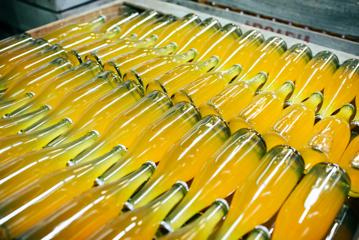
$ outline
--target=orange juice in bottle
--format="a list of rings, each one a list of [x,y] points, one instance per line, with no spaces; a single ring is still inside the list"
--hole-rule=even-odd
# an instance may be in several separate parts
[[[88,237],[93,233],[100,228],[110,220],[118,216],[125,202],[142,184],[146,182],[153,173],[156,167],[155,163],[149,162],[145,162],[139,169],[116,182],[92,189],[85,192],[72,200],[62,207],[55,213],[30,229],[30,230],[20,237],[24,239],[37,239],[49,237],[55,238],[78,239],[83,239]]]
[[[186,15],[174,22],[162,28],[158,29],[152,33],[158,35],[159,39],[160,39],[158,43],[156,45],[157,47],[166,45],[171,42],[175,42],[177,43],[185,37],[190,37],[188,33],[192,31],[193,31],[194,28],[198,28],[200,25],[201,21],[198,15],[196,15],[192,13]]]
[[[99,74],[95,77],[81,85],[76,87],[68,92],[61,100],[51,105],[48,101],[47,106],[53,109],[50,114],[42,119],[28,126],[22,130],[23,133],[35,131],[33,130],[37,129],[41,129],[49,127],[64,118],[68,118],[75,124],[82,115],[87,107],[94,102],[94,99],[97,99],[102,96],[119,86],[121,80],[112,72],[106,71]]]
[[[137,239],[140,235],[142,240],[152,240],[161,221],[170,211],[184,196],[188,190],[187,184],[183,182],[177,182],[165,193],[154,201],[145,206],[123,214],[111,221],[89,238],[90,239],[110,239],[114,238],[119,239]]]
[[[330,163],[319,163],[313,167],[304,177],[285,202],[281,208],[276,219],[273,236],[273,240],[280,239],[323,239],[326,235],[331,225],[347,197],[350,187],[350,180],[347,174],[337,165]]]
[[[169,189],[172,184],[178,180],[184,181],[188,181],[199,174],[202,166],[210,157],[228,138],[230,134],[229,130],[224,121],[217,116],[213,115],[205,118],[199,122],[184,136],[166,152],[160,161],[157,171],[145,186],[130,199],[129,206],[136,208],[145,205],[164,192]]]
[[[72,63],[65,59],[60,57],[41,67],[26,74],[17,81],[11,86],[8,85],[6,91],[3,96],[4,99],[18,98],[28,93],[32,93],[35,95],[42,91],[44,86],[46,85],[47,81],[68,70],[72,67]]]
[[[240,129],[229,138],[226,142],[217,152],[213,157],[204,164],[201,170],[192,182],[191,187],[188,193],[181,203],[166,217],[164,227],[170,231],[177,230],[198,212],[205,208],[218,198],[224,198],[233,192],[245,182],[248,177],[259,165],[263,156],[266,151],[265,143],[259,134],[253,130],[247,129]]]
[[[7,108],[6,111],[8,117],[14,116],[28,112],[33,111],[46,104],[53,105],[59,102],[64,96],[67,92],[91,79],[98,74],[101,70],[100,66],[94,62],[88,61],[76,67],[57,76],[49,81],[44,88],[39,94],[31,96],[30,100],[23,102],[22,100],[20,105],[14,103],[15,107]],[[52,89],[52,91],[45,91],[48,89]]]
[[[229,121],[229,125],[232,131],[235,131],[241,128],[253,128],[262,134],[269,130],[270,128],[275,122],[280,115],[286,98],[291,94],[294,88],[294,84],[289,81],[283,84],[280,88],[275,91],[269,91],[261,93],[253,98],[253,100],[234,118]]]
[[[150,60],[160,56],[166,56],[172,54],[176,51],[177,47],[176,43],[171,43],[163,47],[157,48],[145,48],[139,49],[130,53],[121,55],[111,61],[104,64],[104,70],[111,70],[118,73],[122,78],[125,73],[129,71],[133,68]],[[134,78],[129,80],[135,80]],[[103,62],[103,59],[100,61]]]
[[[303,44],[295,44],[282,55],[278,60],[274,62],[274,69],[271,69],[270,76],[270,80],[263,86],[263,90],[274,90],[280,87],[285,81],[290,80],[295,82],[306,65],[312,58],[312,53],[310,49],[307,45]]]
[[[132,145],[133,146],[123,158],[113,165],[100,176],[96,179],[96,183],[99,185],[109,181],[111,182],[124,176],[140,166],[142,164],[150,159],[154,162],[159,162],[168,150],[190,130],[200,120],[200,115],[195,106],[185,101],[174,106],[158,120],[143,130],[143,132]]]
[[[238,26],[235,25],[231,23],[230,23],[222,27],[221,31],[217,34],[216,39],[211,39],[204,44],[204,46],[198,51],[202,54],[200,54],[197,60],[200,61],[204,59],[208,58],[212,56],[217,56],[221,59],[225,59],[226,58],[228,53],[228,49],[230,49],[235,42],[238,42],[240,37],[241,37],[242,33]]]
[[[104,23],[96,29],[99,32],[109,32],[114,30],[115,29],[120,28],[121,30],[122,25],[123,25],[131,21],[134,21],[134,19],[138,19],[139,13],[136,11],[132,11],[132,10],[128,12],[127,11],[122,14],[111,19],[106,20],[106,22]]]
[[[93,21],[77,24],[70,24],[60,28],[54,30],[42,36],[42,38],[46,40],[51,43],[56,43],[62,40],[78,34],[91,32],[95,30],[104,24],[106,19],[104,16],[99,16],[92,20]]]
[[[183,88],[172,96],[173,102],[188,101],[192,102],[196,105],[199,106],[207,102],[210,98],[214,96],[223,90],[230,82],[232,80],[237,77],[240,73],[242,69],[240,65],[235,65],[230,68],[226,70],[209,73],[204,75],[192,82],[183,87]]]
[[[181,65],[191,61],[196,57],[197,53],[196,49],[191,49],[185,52],[178,54],[167,56],[162,56],[148,60],[145,62],[133,68],[128,72],[124,74],[123,79],[126,80],[137,79],[141,85],[146,86],[150,82],[158,78],[165,73],[174,68]]]
[[[7,38],[0,41],[0,53],[6,52],[7,51],[13,48],[15,48],[25,44],[32,41],[33,39],[30,34],[24,33],[20,34],[18,34]]]
[[[172,95],[183,87],[201,76],[206,73],[211,71],[212,69],[216,67],[220,60],[215,56],[213,56],[204,61],[198,62],[194,62],[183,64],[172,69],[167,72],[157,79],[152,81],[147,84],[146,88],[146,92],[150,92],[154,90],[161,90],[166,92],[170,96]]]
[[[249,65],[243,65],[243,71],[240,76],[237,80],[239,81],[245,79],[253,77],[256,74],[261,71],[267,72],[270,76],[272,74],[272,70],[274,70],[273,65],[283,54],[287,49],[286,44],[284,40],[278,37],[271,37],[264,42],[258,49],[257,51],[253,51],[251,56],[249,57],[250,59]],[[239,61],[240,63],[240,58]],[[291,79],[286,79],[289,80]]]
[[[279,117],[269,131],[264,134],[262,134],[269,149],[277,145],[286,144],[291,146],[297,149],[303,148],[309,139],[311,133],[313,129],[315,122],[315,114],[319,106],[322,102],[323,98],[322,93],[318,92],[312,94],[309,98],[302,103],[298,104],[294,104],[290,106],[283,110]]]
[[[58,146],[60,143],[72,141],[82,136],[86,133],[90,131],[95,129],[101,136],[107,128],[112,122],[116,116],[137,102],[141,98],[143,97],[143,90],[141,86],[133,81],[126,81],[108,93],[96,100],[85,109],[84,112],[78,121],[72,125],[71,130],[58,137],[49,143],[47,146]]]
[[[355,110],[351,104],[346,104],[341,108],[337,114],[325,118],[316,123],[310,135],[309,141],[307,142],[306,146],[300,149],[299,150],[302,155],[306,165],[306,172],[315,164],[319,162],[330,162],[337,163],[339,160],[349,142],[351,133],[350,132],[350,128],[349,121]]]
[[[119,158],[126,150],[122,147],[117,145],[113,150],[94,160],[87,163],[57,171],[37,180],[33,183],[19,191],[15,194],[6,198],[0,203],[1,215],[0,220],[2,233],[13,238],[21,234],[30,229],[33,225],[49,216],[60,208],[70,200],[79,194],[89,189],[93,186],[94,179]]]
[[[349,144],[338,162],[339,165],[346,171],[349,176],[351,180],[351,187],[349,195],[354,198],[359,197],[359,181],[358,183],[359,177],[359,136],[357,136],[353,138]]]
[[[217,19],[211,18],[206,18],[201,24],[194,28],[183,37],[179,38],[178,39],[177,43],[179,47],[177,53],[180,53],[185,52],[192,48],[199,49],[203,46],[203,42],[207,40],[214,35],[217,34],[221,26]]]
[[[326,86],[328,81],[331,81],[332,76],[338,67],[339,61],[336,55],[331,52],[327,51],[321,51],[314,56],[300,73],[296,80],[295,85],[295,89],[291,97],[288,102],[291,104],[295,103],[299,103],[310,96],[313,92],[317,92],[322,90]]]
[[[254,228],[254,227],[267,221],[277,212],[287,197],[292,191],[303,174],[304,167],[304,163],[299,153],[289,146],[281,145],[273,148],[264,156],[259,166],[247,179],[234,195],[228,215],[223,224],[215,236],[215,239],[236,239],[240,238]]]
[[[208,239],[211,234],[215,231],[219,224],[228,212],[229,206],[226,200],[222,199],[217,199],[199,218],[180,229],[161,238],[161,240],[187,240],[204,239]]]
[[[250,103],[259,87],[264,84],[267,78],[267,73],[261,72],[255,76],[251,79],[246,80],[238,82],[234,82],[226,86],[225,89],[210,99],[207,103],[203,104],[198,108],[203,117],[210,114],[216,114],[220,116],[225,120],[229,120],[233,118],[245,107]]]
[[[105,47],[96,50],[82,57],[83,58],[92,60],[97,62],[102,66],[107,62],[111,60],[116,59],[115,60],[133,52],[135,52],[140,49],[144,50],[154,45],[157,40],[157,36],[153,35],[143,40],[138,40],[124,39],[116,40],[112,43]],[[79,54],[81,57],[81,51]]]
[[[127,147],[130,147],[140,135],[145,128],[162,117],[165,112],[173,105],[169,98],[165,93],[158,91],[154,91],[140,100],[134,105],[119,114],[112,122],[104,132],[99,141],[91,147],[90,147],[74,158],[70,160],[69,164],[77,164],[80,162],[87,161],[99,156],[111,150],[113,146],[120,144]]]
[[[322,117],[330,116],[334,111],[338,109],[343,105],[352,101],[355,97],[355,96],[359,91],[359,59],[349,59],[342,64],[334,74],[328,84],[324,88],[324,99],[323,104],[319,112],[319,116]]]
[[[177,20],[175,16],[170,14],[166,15],[165,15],[157,19],[155,19],[142,26],[134,31],[135,32],[134,34],[140,37],[138,38],[141,39],[142,39],[150,35],[151,34],[156,34],[158,29],[160,31],[165,28],[172,23]]]
[[[221,60],[222,61],[218,67],[219,70],[227,68],[235,64],[241,64],[243,68],[244,66],[247,67],[251,64],[252,60],[251,56],[258,51],[258,47],[263,43],[264,39],[263,35],[259,31],[251,30],[246,32],[241,36],[239,40],[234,42],[225,54],[226,58]]]

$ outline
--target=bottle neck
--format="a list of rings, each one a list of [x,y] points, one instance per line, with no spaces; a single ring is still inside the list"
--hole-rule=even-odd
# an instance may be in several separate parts
[[[323,100],[323,96],[321,92],[315,92],[317,93],[313,93],[307,100],[305,100],[303,104],[309,109],[315,111],[317,110],[319,105],[321,104]]]
[[[197,53],[198,52],[194,49],[191,49],[186,52],[179,54],[175,55],[173,59],[174,62],[183,63],[188,62],[192,60],[196,57]]]
[[[345,104],[335,115],[336,118],[339,118],[347,122],[349,122],[355,111],[355,107],[351,104]]]
[[[200,61],[197,65],[200,70],[200,71],[204,72],[208,72],[209,71],[217,66],[220,60],[219,59],[217,56],[213,56],[211,57],[205,61],[201,62]]]
[[[221,72],[223,76],[223,77],[228,83],[233,81],[240,73],[242,70],[242,69],[241,65],[237,64],[234,65],[228,69]]]
[[[260,72],[257,74],[252,78],[246,81],[250,89],[254,92],[256,92],[260,87],[264,85],[268,78],[268,77],[267,73],[263,72]]]
[[[275,91],[276,96],[282,100],[284,102],[289,96],[293,91],[294,89],[294,83],[290,81],[286,81],[281,87]]]
[[[175,52],[177,48],[177,44],[173,42],[172,42],[167,45],[163,47],[158,48],[154,48],[153,50],[155,55],[160,56],[170,55],[171,54]]]
[[[158,36],[156,35],[151,35],[151,36],[142,40],[139,40],[134,43],[135,47],[138,48],[146,48],[154,45],[157,40],[158,40]]]

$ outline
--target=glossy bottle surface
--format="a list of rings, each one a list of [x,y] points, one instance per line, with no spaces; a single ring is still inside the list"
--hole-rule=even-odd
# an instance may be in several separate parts
[[[324,238],[332,223],[343,204],[350,189],[350,180],[346,173],[336,165],[328,163],[319,163],[313,167],[297,186],[286,201],[279,212],[275,224],[273,239],[320,239]]]
[[[300,155],[293,149],[288,146],[281,145],[273,148],[264,156],[259,167],[251,174],[243,185],[236,192],[232,201],[229,213],[224,223],[216,234],[215,239],[238,239],[247,233],[257,225],[268,221],[279,209],[285,200],[297,183],[301,177],[304,169],[304,163]]]
[[[204,164],[199,174],[194,179],[188,193],[183,200],[170,214],[165,220],[167,227],[174,230],[179,228],[195,214],[206,207],[217,198],[224,198],[234,191],[243,184],[249,175],[258,167],[261,162],[260,160],[266,152],[265,144],[260,135],[253,130],[245,129],[241,129],[232,135],[213,157]]]

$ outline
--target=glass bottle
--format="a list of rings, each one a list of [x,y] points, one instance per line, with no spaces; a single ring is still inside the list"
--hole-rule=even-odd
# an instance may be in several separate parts
[[[291,48],[282,55],[278,60],[274,62],[274,67],[270,73],[270,80],[263,86],[263,90],[274,90],[280,87],[285,81],[290,80],[296,82],[298,77],[307,64],[312,58],[312,53],[310,49],[307,45],[303,44],[294,44]]]
[[[190,83],[185,86],[171,97],[174,102],[187,101],[193,102],[195,105],[199,106],[207,102],[210,98],[214,96],[220,92],[235,78],[239,75],[242,69],[240,65],[235,65],[230,68],[226,70],[222,71],[208,73],[202,76],[194,81]]]
[[[296,87],[292,95],[288,101],[288,104],[299,103],[310,96],[313,92],[317,92],[322,90],[327,84],[328,79],[331,81],[332,76],[337,69],[339,64],[339,61],[336,55],[331,52],[327,51],[321,51],[315,55],[313,59],[308,63],[297,78],[295,83]]]
[[[161,31],[164,28],[168,25],[172,23],[177,20],[175,16],[174,15],[168,14],[169,15],[164,15],[161,17],[157,19],[155,19],[142,26],[138,29],[136,29],[134,35],[135,33],[138,37],[139,35],[139,39],[143,39],[146,37],[147,37],[152,34],[157,33],[157,30]]]
[[[170,96],[172,95],[183,87],[196,79],[200,77],[204,74],[214,69],[219,62],[219,59],[215,56],[213,56],[204,61],[198,62],[192,62],[183,64],[176,67],[168,71],[159,78],[149,82],[146,87],[146,92],[150,92],[156,90],[164,91]]]
[[[144,183],[148,180],[155,170],[156,166],[153,162],[146,162],[136,171],[113,183],[91,189],[76,197],[47,218],[43,221],[37,224],[19,238],[26,239],[37,239],[50,237],[53,238],[80,239],[84,239],[88,237],[112,219],[118,216],[126,200]]]
[[[311,133],[314,127],[315,121],[315,114],[323,99],[322,93],[318,92],[312,94],[309,98],[302,103],[298,104],[294,104],[288,107],[283,110],[279,117],[273,125],[270,130],[263,134],[266,144],[269,149],[277,145],[286,144],[291,146],[297,149],[303,148],[308,141]]]
[[[328,116],[329,116],[343,105],[352,101],[355,97],[355,96],[359,91],[359,59],[349,59],[342,64],[334,74],[328,84],[324,88],[324,99],[323,104],[319,112],[319,116],[322,118]]]
[[[359,136],[357,136],[352,139],[338,162],[339,165],[346,171],[349,176],[351,180],[351,187],[349,195],[355,198],[359,197],[359,144]]]
[[[233,198],[229,212],[223,224],[215,236],[215,239],[238,239],[258,225],[268,221],[279,209],[287,197],[294,188],[302,176],[304,168],[304,163],[299,153],[289,146],[280,145],[273,148],[265,155],[257,169],[250,175],[242,186],[236,192]]]
[[[228,212],[229,206],[225,199],[217,199],[199,218],[180,229],[171,233],[160,238],[162,240],[187,240],[204,239],[208,239],[210,235],[214,232],[218,225]]]
[[[4,199],[7,197],[12,195],[21,189],[31,184],[38,179],[55,171],[65,168],[68,160],[74,157],[90,146],[98,140],[98,134],[94,131],[93,131],[72,142],[58,147],[51,148],[47,148],[37,151],[30,152],[26,154],[12,158],[0,165],[0,199]]]
[[[330,163],[319,163],[313,167],[304,177],[285,202],[281,208],[276,219],[274,231],[273,235],[273,239],[320,239],[324,238],[331,225],[342,206],[347,196],[350,189],[350,180],[348,175],[337,165]]]
[[[292,92],[294,88],[294,84],[289,81],[283,84],[280,88],[273,92],[273,91],[264,92],[254,97],[250,104],[245,107],[236,117],[229,121],[229,125],[232,131],[235,131],[241,128],[252,128],[256,130],[262,134],[269,130],[270,128],[275,122],[280,115],[284,105],[286,99]]]
[[[353,119],[352,122],[353,127],[357,129],[358,129],[359,125],[359,109],[358,111],[359,107],[359,93],[357,96],[356,94],[355,101],[356,110],[357,108],[356,114]]]
[[[94,179],[119,158],[126,151],[122,146],[117,146],[102,156],[87,163],[72,167],[63,169],[52,173],[38,180],[18,191],[17,193],[2,200],[0,204],[1,214],[0,220],[2,232],[6,232],[6,236],[16,237],[28,230],[35,224],[43,220],[59,209],[76,196],[90,189],[93,185]]]
[[[167,217],[163,226],[167,228],[171,231],[179,229],[185,223],[198,212],[210,205],[216,198],[224,198],[229,195],[244,183],[250,174],[254,172],[261,163],[261,159],[266,151],[265,143],[259,134],[253,130],[247,129],[240,129],[231,136],[226,142],[203,166],[201,170],[192,182],[190,190],[183,200]]]
[[[69,164],[77,164],[81,162],[90,160],[94,158],[102,155],[111,150],[113,146],[120,144],[128,148],[132,145],[146,127],[153,123],[162,117],[165,112],[172,107],[172,103],[169,98],[165,93],[158,91],[154,91],[140,100],[134,105],[119,114],[112,122],[104,132],[99,141],[74,158],[70,160]]]
[[[246,240],[271,240],[269,230],[264,226],[260,225],[256,227],[243,239]]]
[[[164,192],[175,182],[179,180],[184,181],[188,181],[195,177],[200,173],[202,165],[208,160],[229,137],[230,133],[228,128],[225,122],[217,116],[213,115],[205,118],[199,122],[167,151],[161,159],[156,172],[150,180],[146,183],[144,187],[131,198],[128,205],[133,208],[137,208],[145,205]]]
[[[197,53],[196,49],[191,49],[185,52],[178,54],[166,56],[162,56],[148,60],[131,69],[131,70],[123,74],[123,80],[133,80],[135,79],[139,81],[139,83],[145,87],[148,83],[153,81],[170,70],[176,67],[191,61],[196,57]]]
[[[234,42],[225,54],[226,58],[221,60],[223,61],[220,64],[217,69],[219,70],[228,68],[235,64],[240,64],[243,68],[244,66],[248,67],[252,61],[250,56],[255,52],[258,52],[258,48],[263,43],[264,39],[263,35],[259,31],[251,30],[246,32],[241,36],[239,40]]]
[[[21,33],[7,38],[0,41],[0,53],[2,53],[14,48],[21,46],[25,44],[34,40],[30,34],[25,33]]]
[[[161,56],[166,56],[171,54],[175,52],[178,46],[174,43],[171,43],[161,48],[143,48],[136,51],[131,52],[127,54],[121,55],[111,61],[110,61],[103,65],[105,70],[110,70],[116,72],[122,78],[125,73],[129,71],[136,66],[154,58]],[[101,58],[102,63],[104,58]],[[135,80],[134,78],[130,80]]]
[[[259,88],[264,84],[267,79],[267,73],[261,72],[255,76],[251,79],[246,80],[232,83],[226,86],[225,89],[213,97],[206,103],[200,106],[199,109],[203,117],[210,114],[215,114],[220,116],[227,121],[233,118],[245,107],[250,103]]]
[[[99,27],[98,26],[98,31],[101,32],[109,32],[114,30],[117,31],[114,29],[120,28],[127,29],[121,25],[127,24],[128,25],[129,25],[128,22],[134,21],[134,18],[138,20],[139,12],[130,10],[132,11],[128,12],[126,11],[125,13],[108,20],[103,24]]]
[[[303,157],[305,161],[306,166],[305,167],[307,172],[315,163],[321,162],[331,162],[335,163],[338,162],[345,149],[349,142],[351,133],[350,132],[350,128],[349,121],[355,110],[351,104],[346,104],[341,108],[337,114],[325,118],[316,123],[310,135],[309,141],[307,142],[306,146],[300,149],[299,150]]]
[[[199,121],[200,115],[195,106],[189,103],[183,102],[178,104],[177,104],[170,109],[158,120],[143,130],[143,132],[137,139],[124,157],[112,166],[96,179],[96,184],[101,185],[107,182],[111,182],[124,176],[135,169],[136,169],[142,164],[150,159],[154,162],[159,162],[168,150],[190,130],[192,129],[195,124]]]
[[[231,23],[229,23],[222,27],[221,31],[217,35],[215,39],[212,38],[207,41],[206,42],[203,46],[203,47],[199,49],[199,55],[197,61],[202,61],[212,56],[216,56],[220,59],[226,59],[229,47],[230,48],[231,48],[233,43],[239,40],[242,34],[242,33],[239,27]]]
[[[103,67],[108,61],[112,60],[116,62],[118,58],[121,62],[125,56],[129,55],[135,57],[137,57],[130,53],[136,53],[140,55],[140,53],[148,51],[151,49],[150,47],[154,45],[158,39],[156,35],[154,35],[142,40],[126,40],[122,39],[115,41],[107,46],[103,48],[97,50],[81,58],[89,59],[98,62]],[[81,57],[81,53],[80,54]]]
[[[8,106],[4,111],[7,115],[7,117],[10,117],[22,114],[28,112],[36,110],[40,107],[47,104],[50,105],[54,105],[68,92],[77,86],[82,84],[96,76],[101,70],[100,66],[94,62],[88,61],[74,68],[59,75],[52,79],[44,86],[44,90],[37,95],[29,95],[25,102],[21,100],[19,105],[16,101],[12,103],[10,109]],[[52,89],[52,91],[46,91],[46,89]]]
[[[274,70],[273,65],[284,53],[288,49],[284,40],[278,37],[271,37],[266,40],[257,50],[258,51],[253,51],[251,55],[246,57],[250,59],[249,62],[250,65],[246,65],[242,66],[244,71],[241,74],[237,81],[240,81],[244,79],[252,78],[256,74],[261,71],[267,72],[270,76],[272,74],[272,70]],[[239,59],[239,63],[241,64],[240,60],[237,55],[237,59]],[[291,79],[286,79],[289,80]]]
[[[101,229],[91,236],[89,239],[107,239],[116,237],[118,239],[135,239],[139,236],[144,240],[146,239],[151,240],[154,236],[158,227],[159,227],[161,221],[168,213],[185,195],[188,189],[186,183],[182,182],[178,182],[173,185],[171,189],[151,203],[145,206],[123,214],[119,216],[107,224]]]

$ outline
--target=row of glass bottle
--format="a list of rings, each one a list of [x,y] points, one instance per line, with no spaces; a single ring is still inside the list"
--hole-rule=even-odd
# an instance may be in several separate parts
[[[68,60],[60,59],[27,74],[25,65],[16,61],[13,68],[3,75],[2,81],[7,89],[3,96],[4,136],[22,129],[22,134],[3,137],[2,142],[2,196],[11,196],[4,205],[3,224],[6,234],[16,236],[89,187],[94,178],[111,166],[96,182],[101,185],[105,182],[118,181],[145,163],[142,168],[153,170],[153,165],[145,161],[163,162],[148,184],[126,204],[130,209],[144,206],[152,212],[157,212],[146,204],[168,189],[178,180],[188,181],[196,177],[191,187],[191,191],[201,172],[201,166],[207,162],[213,163],[210,158],[225,140],[230,139],[216,155],[227,155],[237,161],[244,159],[253,161],[253,152],[260,159],[274,159],[280,157],[288,166],[285,156],[291,159],[301,159],[294,149],[284,146],[272,148],[278,144],[288,144],[300,149],[308,169],[316,163],[322,161],[338,162],[350,138],[349,122],[354,110],[353,106],[347,104],[333,117],[328,116],[349,99],[353,99],[356,92],[346,90],[348,86],[358,87],[357,60],[348,60],[336,71],[338,63],[334,54],[327,52],[318,53],[311,61],[310,49],[303,45],[296,45],[287,51],[284,42],[278,38],[272,38],[263,43],[262,35],[254,31],[242,35],[236,26],[229,24],[222,28],[211,18],[202,23],[196,22],[197,16],[190,15],[178,20],[168,16],[155,20],[156,12],[150,11],[125,21],[132,14],[122,16],[115,21],[128,23],[128,34],[136,32],[142,38],[141,29],[153,30],[164,37],[151,37],[142,41],[131,39],[121,40],[114,49],[122,51],[117,59],[102,59],[99,51],[81,58],[94,60],[98,62],[87,62],[54,78],[43,75],[50,72],[50,65],[58,70],[58,63],[69,66]],[[229,188],[225,193],[216,195],[223,198],[242,185],[238,179],[239,172],[245,179],[260,165],[249,166],[246,162],[236,176],[231,164],[223,174],[231,170],[228,183],[219,183]],[[83,177],[75,183],[70,181],[76,189],[38,216],[33,215],[68,188],[58,184],[75,174]],[[314,126],[314,114],[323,99],[321,93],[312,93],[320,90],[325,86],[324,97],[331,96],[335,101],[327,103],[327,111],[322,111],[323,120]],[[39,199],[39,193],[28,186],[40,186],[34,180],[44,183],[43,191],[51,186],[49,178],[54,180],[59,188],[48,198]],[[338,134],[347,138],[339,149],[323,144],[323,135],[330,129],[333,138]],[[176,224],[171,223],[171,216],[164,226],[174,229],[179,227],[194,214],[210,203],[194,211],[186,210]],[[329,164],[323,167],[338,172],[345,186],[343,202],[348,188],[348,180],[337,166]],[[282,181],[290,191],[295,185],[303,171],[302,159],[293,162],[300,170],[292,184]],[[289,101],[291,106],[282,111],[284,100],[292,93],[294,86],[288,79],[294,80],[297,86]],[[27,215],[17,210],[36,197],[35,206],[25,210]],[[262,134],[270,151],[263,157],[266,151],[262,138],[252,130],[242,130],[246,127],[255,129]],[[172,35],[174,27],[188,26],[187,38],[179,31]],[[157,44],[155,48],[144,48],[133,46],[133,42]],[[181,45],[170,42],[161,48],[157,42],[171,41],[180,37],[184,41]],[[33,149],[40,148],[49,142],[47,149],[22,155]],[[184,183],[175,185],[175,191],[183,193]],[[65,170],[60,170],[70,158],[69,165],[79,165]],[[320,80],[328,78],[336,84],[328,85]],[[108,71],[102,72],[102,67],[106,70],[115,70],[121,78]],[[350,159],[358,147],[354,146],[352,152],[347,149]],[[116,29],[119,33],[126,33],[120,24]],[[253,147],[244,146],[257,137]],[[218,232],[229,234],[236,235],[227,229]],[[258,207],[263,200],[259,198],[253,207]],[[149,93],[141,100],[143,88]],[[71,55],[83,56],[79,49]],[[57,170],[51,177],[39,178]],[[216,202],[216,206],[225,206],[222,200]],[[31,214],[33,220],[23,222],[24,216],[28,219]],[[238,65],[230,66],[235,62],[244,66],[245,71]],[[261,93],[253,97],[262,84]],[[234,145],[238,148],[238,155],[234,155]],[[162,211],[171,209],[161,206],[158,211]],[[82,39],[84,34],[69,39]],[[125,155],[123,145],[130,150]],[[30,191],[26,197],[22,190]],[[272,216],[279,207],[267,215]],[[42,60],[44,55],[35,53]],[[34,55],[27,62],[34,62]],[[104,55],[111,51],[103,49]],[[164,24],[164,19],[173,19]],[[257,74],[260,69],[267,72]],[[172,163],[166,163],[166,159],[171,159]],[[306,147],[308,136],[311,140]],[[137,188],[133,188],[128,198]],[[339,210],[333,207],[332,213]],[[209,186],[218,186],[215,182]],[[99,73],[97,77],[87,80]],[[234,144],[231,150],[226,149]],[[230,132],[235,133],[229,138]]]

